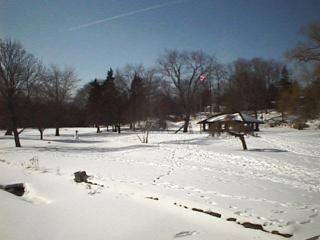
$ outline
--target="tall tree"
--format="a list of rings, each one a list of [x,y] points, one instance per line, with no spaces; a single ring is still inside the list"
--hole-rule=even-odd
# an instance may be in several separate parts
[[[136,122],[143,119],[142,113],[143,115],[144,111],[144,106],[146,102],[146,98],[145,94],[146,94],[143,80],[138,74],[135,74],[131,83],[130,89],[129,92],[129,106],[130,118],[132,125],[133,130],[135,130],[135,122]]]
[[[185,122],[183,131],[187,133],[191,114],[194,98],[199,86],[200,82],[200,76],[210,77],[214,63],[214,57],[208,55],[200,51],[185,51],[181,52],[174,50],[170,51],[166,51],[158,60],[159,69],[163,77],[172,82],[175,88],[181,104],[184,114]]]
[[[286,52],[286,57],[292,61],[305,62],[313,68],[313,69],[309,77],[311,80],[307,87],[305,89],[304,96],[301,96],[304,98],[304,102],[303,106],[304,110],[303,118],[310,117],[314,117],[320,114],[320,58],[320,21],[316,22],[313,22],[303,27],[301,33],[306,37],[305,41],[300,43],[294,48]]]
[[[111,125],[114,126],[114,130],[116,130],[117,120],[117,105],[118,91],[115,84],[115,79],[113,75],[113,69],[112,71],[111,67],[107,73],[107,77],[103,83],[103,101],[105,118],[107,125]]]
[[[4,40],[0,39],[0,93],[5,103],[7,113],[9,122],[9,128],[13,131],[15,143],[16,147],[21,147],[19,136],[18,127],[18,111],[19,95],[25,93],[27,89],[31,90],[30,81],[31,83],[36,71],[36,67],[38,62],[33,55],[28,53],[22,46],[21,44],[15,41],[8,39]]]
[[[295,48],[286,52],[286,57],[290,60],[295,60],[307,62],[312,61],[320,61],[320,22],[313,22],[305,26],[301,29],[301,33],[308,39],[304,42],[301,42],[297,44]]]
[[[220,110],[221,104],[222,86],[223,82],[227,80],[228,76],[228,72],[225,65],[224,65],[220,63],[216,63],[213,68],[212,71],[212,76],[208,80],[210,95],[211,99],[210,104],[210,111],[211,113],[214,109],[217,112],[221,111]],[[215,105],[213,110],[213,101]]]
[[[287,67],[285,66],[284,65],[281,71],[279,82],[280,91],[281,90],[287,90],[292,84],[289,77],[289,73]]]
[[[47,75],[43,84],[46,96],[47,96],[48,100],[52,105],[52,110],[54,114],[55,125],[56,131],[55,135],[58,136],[60,135],[59,128],[61,127],[63,115],[63,111],[66,103],[71,99],[72,92],[75,88],[75,84],[79,81],[73,69],[67,68],[61,70],[58,66],[52,65],[47,71]]]
[[[232,65],[232,73],[230,77],[230,83],[226,93],[228,110],[233,111],[249,110],[256,111],[264,107],[264,103],[265,85],[263,79],[259,78],[257,74],[253,70],[250,60],[242,59],[237,59]]]
[[[106,79],[103,84],[103,101],[105,117],[107,125],[112,125],[114,131],[118,131],[118,133],[121,133],[121,124],[124,123],[124,116],[125,106],[127,103],[127,91],[120,88],[123,87],[123,80],[117,72],[117,78],[114,77],[113,71],[110,67],[110,70],[108,71]]]
[[[89,123],[93,123],[94,125],[97,129],[97,133],[100,133],[100,125],[104,123],[105,122],[103,108],[104,108],[103,103],[103,89],[97,79],[95,79],[95,80],[89,83],[90,88],[89,89],[88,99],[86,108],[87,110],[87,114]]]
[[[271,106],[271,102],[275,98],[273,85],[279,81],[279,75],[281,64],[271,60],[267,60],[259,58],[254,58],[250,60],[239,59],[232,63],[230,69],[230,81],[225,94],[226,105],[233,111],[250,110],[257,113],[257,110],[266,109]]]

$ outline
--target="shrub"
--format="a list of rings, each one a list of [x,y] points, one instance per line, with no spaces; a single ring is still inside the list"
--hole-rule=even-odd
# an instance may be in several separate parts
[[[292,126],[293,128],[298,130],[302,130],[310,126],[304,122],[296,122],[292,124]]]

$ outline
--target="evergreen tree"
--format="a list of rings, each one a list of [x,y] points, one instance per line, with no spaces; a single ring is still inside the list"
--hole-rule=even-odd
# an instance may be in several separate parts
[[[108,71],[106,79],[103,84],[103,98],[104,114],[106,121],[107,125],[112,125],[115,132],[116,131],[121,132],[121,125],[123,122],[123,113],[125,101],[125,94],[118,89],[115,83],[115,78],[113,75],[113,71],[110,67],[110,70]]]
[[[135,122],[139,121],[144,119],[146,115],[146,93],[144,83],[142,78],[137,74],[135,74],[131,83],[129,94],[130,94],[129,101],[130,101],[129,106],[130,118],[132,125],[133,129],[135,130]]]
[[[284,66],[281,71],[279,83],[279,86],[281,91],[286,90],[292,86],[292,84],[289,78],[289,73],[286,67],[287,66]]]
[[[292,102],[292,84],[289,78],[289,74],[287,69],[286,66],[284,66],[281,71],[278,87],[279,90],[278,91],[277,106],[276,106],[279,112],[280,111],[282,115],[282,121],[285,121],[285,112],[291,111],[290,110],[290,105]]]
[[[97,129],[97,133],[101,132],[100,130],[100,126],[104,121],[103,110],[102,87],[96,78],[94,81],[90,83],[90,87],[88,101],[87,106],[88,118],[89,122],[94,124]]]

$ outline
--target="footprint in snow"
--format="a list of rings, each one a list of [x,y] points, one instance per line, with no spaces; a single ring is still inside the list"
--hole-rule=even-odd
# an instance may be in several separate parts
[[[280,214],[285,213],[285,211],[283,210],[272,210],[273,213]]]
[[[198,234],[200,234],[196,231],[183,231],[181,232],[180,232],[174,235],[174,238],[179,238],[186,237]]]
[[[311,223],[311,222],[310,218],[309,220],[300,221],[299,224],[306,224]]]
[[[318,213],[315,213],[311,215],[310,214],[309,218],[314,218],[318,216]]]

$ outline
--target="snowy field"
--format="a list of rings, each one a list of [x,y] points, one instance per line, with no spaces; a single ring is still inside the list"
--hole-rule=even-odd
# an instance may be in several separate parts
[[[15,148],[13,139],[3,136],[5,131],[0,131],[0,184],[25,183],[27,192],[22,198],[0,190],[1,207],[0,212],[0,239],[11,240],[48,240],[127,239],[136,240],[197,239],[240,240],[261,239],[270,240],[287,238],[273,233],[294,235],[289,239],[303,240],[320,235],[320,130],[299,131],[283,127],[281,128],[263,128],[258,137],[247,137],[248,151],[241,151],[241,142],[236,138],[224,136],[214,138],[204,134],[161,133],[151,132],[148,144],[142,144],[135,133],[125,132],[119,134],[108,132],[96,134],[94,128],[79,128],[80,141],[73,140],[75,129],[61,129],[61,137],[55,137],[52,129],[45,131],[44,140],[39,140],[39,133],[35,130],[25,130],[21,135],[22,148]],[[82,169],[92,176],[89,180],[97,185],[82,183],[75,183],[73,173]],[[251,224],[263,229],[263,231],[243,227]]]

